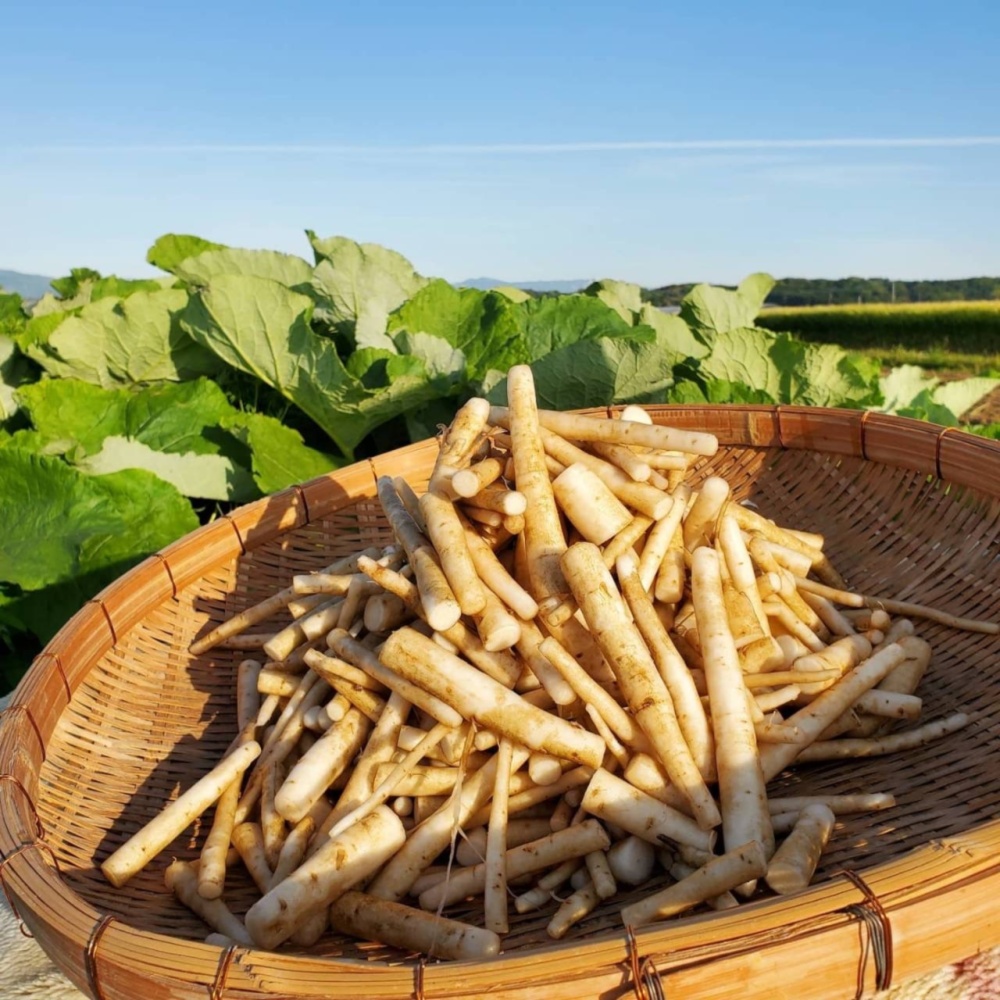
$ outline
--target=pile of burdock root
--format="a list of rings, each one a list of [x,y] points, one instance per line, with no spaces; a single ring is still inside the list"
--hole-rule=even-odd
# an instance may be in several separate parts
[[[904,750],[951,733],[969,721],[964,713],[900,730],[920,716],[919,683],[931,660],[931,646],[914,635],[913,617],[993,633],[996,625],[957,619],[931,608],[849,592],[824,553],[822,536],[775,523],[732,498],[728,482],[714,475],[690,486],[688,468],[719,446],[712,435],[654,425],[640,407],[610,419],[538,410],[530,368],[509,371],[507,408],[471,399],[444,433],[427,492],[418,498],[403,479],[380,478],[377,492],[396,543],[337,560],[215,628],[190,647],[197,656],[217,646],[254,651],[237,672],[238,735],[220,763],[102,863],[113,884],[122,885],[214,803],[214,816],[198,862],[175,861],[166,871],[167,886],[214,930],[211,940],[264,948],[315,943],[328,929],[440,958],[483,958],[500,952],[510,914],[546,909],[554,939],[623,890],[622,922],[637,928],[700,905],[727,908],[754,894],[761,879],[777,894],[807,887],[839,813],[892,807],[892,794],[769,799],[766,784],[792,764]],[[243,864],[262,894],[242,917],[226,907],[227,867]],[[461,901],[461,921],[443,915]]]

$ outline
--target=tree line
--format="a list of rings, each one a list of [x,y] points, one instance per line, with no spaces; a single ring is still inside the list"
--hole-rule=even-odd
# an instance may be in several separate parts
[[[765,302],[770,306],[811,306],[871,303],[954,301],[976,301],[1000,299],[1000,277],[978,277],[948,280],[905,281],[882,278],[849,277],[841,279],[782,278],[778,281]],[[659,307],[677,306],[694,285],[694,283],[666,285],[658,288],[644,290],[644,299]]]

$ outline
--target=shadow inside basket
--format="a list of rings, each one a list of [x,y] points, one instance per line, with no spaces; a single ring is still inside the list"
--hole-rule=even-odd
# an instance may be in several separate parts
[[[173,857],[195,859],[212,816],[206,814],[121,890],[110,886],[97,869],[102,860],[219,760],[236,732],[233,690],[237,665],[248,653],[221,649],[193,658],[187,651],[191,641],[214,624],[288,585],[294,573],[311,571],[366,546],[391,540],[376,503],[364,498],[267,541],[207,573],[151,610],[96,663],[62,716],[49,745],[40,778],[37,807],[67,883],[90,904],[137,928],[192,939],[204,938],[208,928],[165,891],[162,874]],[[726,476],[737,496],[780,523],[826,535],[828,555],[852,588],[867,593],[918,601],[969,617],[994,617],[1000,589],[996,541],[1000,512],[996,503],[918,472],[809,451],[725,447],[694,470],[694,481],[710,473]],[[959,834],[998,815],[1000,772],[993,761],[1000,733],[998,638],[916,621],[916,633],[930,642],[935,655],[921,686],[924,721],[962,710],[972,714],[972,724],[940,741],[901,754],[795,767],[768,786],[773,795],[892,792],[897,805],[885,811],[840,817],[815,879],[822,882],[844,869],[860,871],[898,858],[915,848]],[[665,884],[666,877],[607,902],[569,933],[569,941],[620,929],[619,907]],[[513,918],[505,952],[542,944],[551,907]],[[388,949],[328,934],[310,953],[383,960],[403,957]],[[227,881],[226,901],[242,915],[259,894],[237,865]],[[480,921],[480,904],[454,905],[447,913]]]

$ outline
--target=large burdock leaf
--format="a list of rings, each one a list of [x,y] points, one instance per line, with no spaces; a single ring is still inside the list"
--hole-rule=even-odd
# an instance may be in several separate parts
[[[34,378],[31,364],[19,351],[13,340],[0,334],[0,425],[19,410],[18,387]]]
[[[765,394],[768,399],[774,402],[782,401],[782,373],[770,354],[776,340],[776,335],[748,327],[719,331],[715,336],[710,353],[697,362],[697,371],[703,380],[745,385]]]
[[[957,422],[988,395],[1000,386],[1000,379],[985,377],[971,377],[942,382],[932,393],[935,402],[948,408],[955,416]]]
[[[227,428],[251,449],[253,479],[261,493],[267,495],[292,485],[302,483],[327,473],[341,465],[343,460],[305,445],[301,436],[296,430],[285,426],[277,419],[263,414],[249,412],[236,414],[226,422]]]
[[[348,457],[356,446],[374,427],[440,394],[428,379],[422,365],[418,375],[410,365],[407,371],[372,389],[347,371],[331,341],[314,333],[310,327],[313,299],[295,292],[278,282],[263,278],[221,274],[191,299],[182,323],[194,340],[211,350],[227,364],[270,385],[310,417]]]
[[[110,568],[120,571],[121,562],[137,560],[198,526],[190,504],[176,489],[147,471],[132,470],[108,476],[91,476],[74,469],[60,459],[30,454],[18,448],[0,449],[0,518],[5,526],[5,543],[0,548],[0,579],[27,589],[37,589],[82,572]]]
[[[598,337],[563,347],[531,363],[539,405],[551,409],[568,409],[611,404],[617,402],[660,402],[673,382],[673,366],[677,359],[656,342],[616,338]],[[488,397],[492,402],[506,404],[507,383],[504,377],[489,390]]]
[[[372,347],[390,350],[396,349],[387,334],[387,323],[389,315],[426,285],[428,280],[417,273],[410,262],[400,254],[376,244],[360,244],[343,237],[319,238],[311,231],[306,231],[317,259],[312,284],[317,301],[316,317],[352,337],[356,348]]]
[[[428,284],[395,312],[389,319],[389,333],[394,334],[405,330],[412,334],[424,333],[439,337],[462,352],[466,358],[468,379],[474,380],[483,376],[490,368],[505,369],[527,358],[528,354],[521,316],[524,305],[517,305],[501,294],[468,288],[457,288],[438,278]]]
[[[131,468],[147,469],[173,485],[189,497],[244,502],[259,495],[250,472],[251,458],[245,445],[225,428],[228,422],[242,416],[232,407],[219,387],[205,378],[182,384],[164,383],[138,390],[108,389],[72,379],[47,379],[21,389],[20,396],[33,424],[36,444],[91,473],[100,474]]]
[[[755,273],[743,280],[735,290],[702,284],[696,285],[682,301],[680,315],[694,330],[710,343],[714,335],[752,326],[755,318],[775,282],[771,276],[763,273]]]
[[[974,377],[942,381],[919,366],[903,365],[895,368],[880,379],[880,387],[884,399],[879,409],[883,412],[925,419],[948,426],[959,426],[962,418],[988,395],[1000,386],[1000,380],[986,377]]]
[[[75,315],[69,315],[49,330],[41,329],[38,319],[33,321],[26,332],[36,331],[36,335],[22,346],[52,376],[79,379],[106,387],[166,380],[181,381],[221,370],[218,360],[191,340],[181,327],[178,316],[188,301],[188,292],[182,289],[165,289],[153,292],[139,291],[124,299],[104,298],[85,306]]]
[[[632,325],[642,306],[641,289],[639,285],[611,279],[603,279],[593,283],[584,290],[585,295],[596,297],[620,316],[627,324]]]
[[[0,517],[5,527],[5,542],[0,548],[0,583],[8,596],[2,612],[46,641],[81,604],[144,557],[198,526],[197,518],[189,502],[174,487],[148,472],[134,469],[105,476],[91,476],[62,461],[11,447],[0,449]]]
[[[933,389],[940,382],[936,377],[932,377],[921,367],[914,365],[901,365],[893,368],[879,380],[883,398],[882,411],[889,413],[897,413],[902,409],[910,405],[914,399],[924,391]]]
[[[652,335],[651,331],[633,327],[631,317],[624,318],[601,298],[578,294],[532,299],[519,306],[523,322],[525,353],[522,361],[535,361],[552,352],[580,341],[604,337],[627,337],[637,339]]]
[[[146,258],[149,263],[166,271],[173,273],[181,263],[206,251],[226,249],[224,245],[207,240],[197,236],[185,234],[166,234],[158,239],[149,250]]]
[[[217,500],[247,501],[258,495],[250,472],[236,463],[233,459],[222,454],[200,454],[193,452],[173,452],[159,451],[136,439],[118,435],[112,435],[105,438],[99,451],[80,460],[78,466],[91,474],[102,475],[128,469],[144,469],[154,474],[188,496]]]
[[[297,256],[276,251],[233,248],[203,249],[197,255],[180,262],[173,268],[175,275],[192,285],[200,286],[209,284],[213,278],[223,274],[240,275],[265,278],[273,280],[299,291],[308,291],[314,270],[308,262]]]
[[[818,345],[799,342],[785,334],[775,334],[753,326],[716,332],[709,355],[698,359],[691,370],[713,401],[769,401],[775,403],[821,406],[867,406],[878,400],[878,369],[866,359],[851,355],[835,345]],[[734,387],[736,394],[731,400],[720,399],[720,389],[726,385]]]
[[[637,318],[639,322],[652,328],[661,342],[669,346],[671,351],[685,357],[699,358],[709,354],[709,347],[698,335],[679,315],[667,313],[649,303],[643,303]]]
[[[76,452],[83,456],[99,450],[105,438],[110,434],[124,433],[129,393],[119,389],[105,389],[91,383],[73,379],[45,379],[19,389],[19,399],[34,427],[37,442],[55,453]]]

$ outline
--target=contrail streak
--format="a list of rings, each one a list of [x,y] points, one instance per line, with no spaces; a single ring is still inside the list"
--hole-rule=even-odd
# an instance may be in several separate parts
[[[839,137],[804,139],[740,139],[597,141],[538,143],[443,143],[396,145],[368,145],[329,143],[239,143],[7,145],[8,152],[66,153],[173,154],[220,154],[253,155],[283,154],[386,155],[547,155],[626,152],[656,152],[780,150],[895,149],[949,149],[1000,146],[1000,136],[932,136],[928,137]]]

